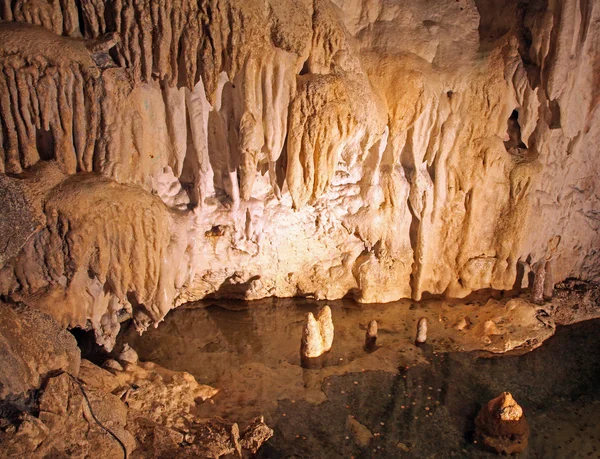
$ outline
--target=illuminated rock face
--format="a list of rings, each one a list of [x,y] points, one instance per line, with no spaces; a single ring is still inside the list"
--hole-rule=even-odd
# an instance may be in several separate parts
[[[420,299],[424,293],[463,297],[479,289],[505,290],[532,285],[534,274],[547,273],[536,285],[536,301],[550,296],[552,284],[570,277],[599,280],[600,207],[597,189],[600,166],[599,75],[600,7],[592,0],[537,1],[463,0],[388,2],[380,0],[218,0],[38,2],[19,0],[1,5],[0,11],[0,134],[0,172],[11,200],[0,204],[16,225],[0,224],[0,240],[9,241],[0,254],[0,294],[30,302],[68,324],[94,328],[98,340],[110,349],[123,316],[146,317],[139,329],[161,320],[171,307],[208,296],[246,298],[309,296],[327,300],[350,296],[361,302],[386,302],[404,298]]]

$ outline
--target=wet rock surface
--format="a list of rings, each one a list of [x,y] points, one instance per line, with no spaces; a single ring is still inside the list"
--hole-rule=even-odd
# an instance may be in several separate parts
[[[485,450],[475,434],[475,420],[482,407],[499,394],[508,389],[523,409],[531,430],[527,457],[563,458],[565,451],[582,452],[582,457],[600,447],[596,417],[600,414],[600,395],[597,390],[598,362],[597,320],[558,328],[555,335],[535,344],[536,350],[514,356],[481,352],[487,347],[478,331],[489,319],[481,305],[453,306],[456,315],[439,321],[431,312],[439,310],[439,304],[390,305],[387,313],[385,306],[360,307],[329,302],[336,322],[336,341],[326,360],[317,368],[303,368],[297,351],[306,311],[319,311],[319,305],[301,300],[274,300],[278,304],[220,302],[221,307],[184,308],[173,312],[159,328],[130,341],[143,359],[150,359],[196,375],[199,381],[221,389],[209,402],[196,407],[200,415],[216,414],[224,418],[252,419],[260,412],[275,433],[258,453],[260,457],[273,458],[297,455],[304,457],[453,457],[496,457]],[[450,337],[464,332],[455,329],[455,323],[466,316],[472,318],[470,349],[480,349],[476,352],[454,352],[460,348]],[[414,346],[414,333],[418,319],[425,315],[432,317],[428,342],[420,347]],[[370,352],[364,349],[365,330],[374,316],[378,313],[378,347]],[[374,435],[369,447],[357,446],[350,416]],[[511,327],[510,316],[505,316],[502,327]],[[544,330],[547,326],[535,319]]]
[[[37,458],[60,457],[87,458],[213,457],[234,452],[239,456],[250,457],[272,436],[272,431],[261,418],[245,424],[241,434],[238,424],[209,417],[201,418],[193,414],[196,405],[213,397],[218,391],[212,387],[199,384],[191,374],[168,370],[152,363],[138,362],[136,352],[127,345],[119,355],[123,366],[112,360],[113,364],[105,366],[109,371],[81,357],[75,338],[61,327],[51,316],[25,306],[0,303],[0,337],[2,368],[0,372],[0,458],[18,457]],[[223,437],[226,431],[231,433],[229,437]]]

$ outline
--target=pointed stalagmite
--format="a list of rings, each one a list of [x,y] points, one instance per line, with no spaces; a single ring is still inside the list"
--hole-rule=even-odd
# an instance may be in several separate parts
[[[416,342],[419,343],[425,343],[427,340],[427,318],[423,317],[419,319],[417,327]]]
[[[315,358],[320,356],[327,352],[331,349],[334,335],[334,328],[332,320],[331,310],[327,305],[319,311],[316,320],[312,313],[307,313],[307,321],[303,330],[301,345],[301,354],[302,358]]]
[[[329,306],[324,306],[319,312],[317,317],[317,321],[319,324],[322,339],[323,343],[323,352],[326,352],[330,350],[332,346],[334,335],[334,328],[332,318],[332,314],[331,310]]]
[[[483,442],[488,447],[500,454],[511,454],[523,452],[527,446],[529,434],[529,428],[522,409],[509,392],[505,392],[493,399],[483,406],[475,421],[476,427],[476,434]]]

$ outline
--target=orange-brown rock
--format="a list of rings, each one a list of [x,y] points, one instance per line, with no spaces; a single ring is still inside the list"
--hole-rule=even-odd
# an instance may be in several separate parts
[[[505,392],[493,399],[483,406],[475,421],[477,437],[481,439],[484,445],[500,454],[510,454],[523,452],[527,448],[529,435],[529,428],[523,410],[513,398],[509,392]]]

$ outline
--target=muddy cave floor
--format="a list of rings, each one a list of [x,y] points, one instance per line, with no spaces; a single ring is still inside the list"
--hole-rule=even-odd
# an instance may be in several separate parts
[[[260,414],[274,431],[274,436],[257,452],[259,458],[356,458],[379,457],[436,458],[455,457],[482,458],[498,456],[483,450],[474,438],[474,419],[482,405],[505,390],[510,391],[523,408],[531,430],[529,446],[521,458],[600,458],[600,319],[559,327],[554,335],[533,351],[520,355],[492,355],[473,352],[458,352],[447,340],[431,337],[427,345],[414,346],[414,326],[419,316],[435,305],[417,304],[403,305],[403,328],[380,326],[378,348],[369,352],[363,348],[366,323],[382,308],[358,306],[345,301],[331,302],[336,330],[333,349],[312,369],[302,368],[298,351],[302,327],[307,311],[315,312],[325,303],[303,299],[245,303],[229,301],[207,302],[184,306],[170,313],[159,327],[139,337],[132,327],[125,326],[118,340],[131,344],[143,361],[151,361],[172,370],[190,372],[200,382],[221,390],[212,400],[197,405],[198,415],[209,417],[218,416],[244,424]],[[367,438],[360,442],[351,418],[365,426]]]

